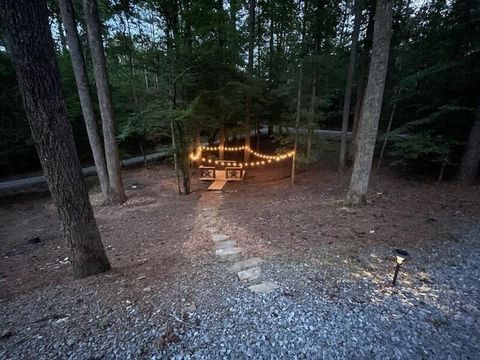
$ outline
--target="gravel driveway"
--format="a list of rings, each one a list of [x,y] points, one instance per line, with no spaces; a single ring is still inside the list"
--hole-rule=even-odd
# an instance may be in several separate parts
[[[164,288],[153,285],[144,288],[148,305],[141,299],[113,304],[105,299],[97,285],[82,281],[66,286],[48,288],[2,304],[1,324],[4,328],[0,345],[0,359],[34,358],[39,359],[62,358],[80,359],[103,358],[151,358],[200,359],[241,358],[408,359],[477,359],[480,352],[479,269],[479,251],[480,225],[462,226],[454,242],[436,251],[450,253],[439,261],[426,261],[434,254],[420,253],[401,270],[398,288],[392,289],[389,284],[393,261],[387,261],[390,249],[376,249],[361,266],[353,265],[347,260],[339,259],[337,279],[327,276],[320,262],[313,261],[300,263],[278,258],[265,259],[262,276],[279,283],[280,289],[270,294],[253,294],[227,271],[228,264],[212,259],[199,264],[196,275],[176,279],[169,305],[165,304]],[[105,275],[113,282],[117,275]]]

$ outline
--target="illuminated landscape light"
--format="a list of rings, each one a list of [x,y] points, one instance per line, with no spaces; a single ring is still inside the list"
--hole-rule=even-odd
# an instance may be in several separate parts
[[[410,259],[410,257],[409,253],[403,250],[399,249],[394,249],[394,253],[396,260],[396,266],[393,279],[392,282],[392,286],[395,286],[398,274],[401,264],[405,262],[406,260]]]

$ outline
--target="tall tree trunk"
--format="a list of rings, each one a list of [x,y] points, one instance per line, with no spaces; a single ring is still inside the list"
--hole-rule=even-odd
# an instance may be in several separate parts
[[[360,55],[360,65],[358,71],[358,78],[356,102],[354,113],[354,119],[351,139],[349,149],[349,159],[353,162],[355,157],[357,146],[359,124],[362,116],[363,108],[363,104],[366,87],[366,84],[368,76],[368,65],[369,55],[372,45],[375,15],[375,1],[370,1],[366,3],[368,11],[368,19],[365,37],[363,41],[364,45]]]
[[[256,0],[249,0],[249,16],[248,20],[249,36],[248,61],[247,68],[248,76],[250,80],[253,76],[253,62],[255,39],[255,18]],[[251,129],[251,114],[252,102],[251,95],[248,93],[246,101],[246,109],[245,132],[245,143],[244,158],[244,162],[248,162],[250,157],[250,153],[251,135],[250,133]]]
[[[274,46],[274,20],[270,18],[269,42],[269,80],[272,84],[273,83],[274,75],[274,66],[273,68],[274,56],[275,49]]]
[[[176,172],[179,194],[183,194],[188,195],[190,192],[190,182],[189,159],[189,154],[191,151],[190,147],[186,139],[183,126],[178,119],[172,120],[171,119],[172,142],[172,146],[174,150],[174,154],[175,172]],[[177,81],[187,73],[190,68],[187,68],[173,79],[172,94],[172,99],[171,110],[175,110],[177,106],[176,102],[177,98]],[[180,185],[180,174],[181,172],[182,181]]]
[[[292,160],[291,175],[291,183],[293,184],[295,183],[296,161],[298,146],[299,129],[300,123],[301,101],[302,80],[303,74],[302,67],[301,63],[299,73],[299,79],[297,97],[296,120],[295,124],[294,147]]]
[[[190,176],[188,156],[189,153],[187,144],[185,142],[185,136],[184,131],[181,124],[177,122],[178,131],[179,135],[180,149],[179,154],[180,160],[180,164],[182,176],[182,180],[183,194],[187,195],[190,194]]]
[[[58,16],[57,15],[57,20],[58,30],[60,41],[62,53],[64,54],[66,53],[67,45],[65,34],[63,27],[62,17]]]
[[[149,87],[148,73],[147,70],[146,65],[144,63],[144,73],[145,87],[148,93]]]
[[[81,105],[82,111],[91,148],[102,192],[106,200],[108,193],[109,182],[103,146],[97,125],[92,98],[90,90],[86,66],[82,48],[76,25],[73,5],[71,0],[60,0],[59,4],[65,28],[68,45],[69,49]]]
[[[391,112],[389,119],[385,136],[384,140],[380,154],[378,161],[377,168],[378,170],[381,166],[381,165],[386,147],[388,142],[389,137],[393,120],[396,110],[399,94],[400,96],[401,89],[397,86],[395,89],[394,93],[393,104]],[[443,171],[442,174],[443,176]]]
[[[479,100],[479,104],[476,109],[474,122],[471,129],[469,137],[463,157],[461,162],[459,171],[458,178],[460,182],[467,183],[471,184],[474,183],[478,174],[480,166],[480,98]]]
[[[67,116],[66,109],[61,90],[61,81],[48,20],[48,11],[45,1],[16,0],[2,0],[0,4],[0,15],[6,27],[8,47],[14,61],[20,90],[22,95],[28,121],[43,170],[63,227],[64,235],[70,248],[73,273],[78,278],[110,270],[110,265],[104,250],[100,235],[89,200],[87,188],[84,182],[81,167],[76,150],[72,130]]]
[[[373,157],[380,115],[388,63],[389,52],[391,36],[392,14],[392,6],[393,0],[377,0],[374,30],[372,55],[362,117],[359,126],[357,152],[355,159],[352,175],[349,188],[346,199],[346,203],[350,205],[356,205],[365,204]]]
[[[299,79],[297,97],[296,119],[295,123],[294,146],[292,161],[291,172],[291,183],[294,184],[295,182],[296,165],[296,161],[298,149],[298,145],[299,131],[301,114],[301,99],[302,91],[303,69],[303,58],[306,52],[305,49],[306,22],[306,4],[304,1],[304,5],[302,9],[303,14],[302,19],[301,41],[300,56]],[[301,7],[302,0],[299,0],[299,6]]]
[[[82,0],[87,28],[88,37],[93,64],[102,122],[107,167],[109,179],[109,191],[108,198],[110,202],[116,204],[123,203],[126,199],[121,174],[121,168],[119,158],[118,146],[115,137],[115,121],[111,101],[106,61],[105,56],[102,39],[101,27],[97,4],[97,0]]]
[[[128,38],[127,44],[126,45],[128,49],[128,58],[130,77],[130,84],[132,92],[132,96],[135,104],[138,104],[138,99],[136,90],[135,85],[135,72],[133,60],[133,42],[130,29],[130,24],[129,17],[130,16],[126,15],[125,25],[124,38]]]
[[[256,151],[259,152],[260,150],[260,141],[261,133],[260,122],[258,118],[256,121]]]
[[[219,58],[219,62],[220,61],[222,65],[228,63],[225,56],[226,52],[226,35],[223,26],[225,25],[221,24],[217,24],[216,30],[217,32],[218,46],[220,51]],[[219,17],[223,16],[224,11],[223,4],[223,0],[217,0],[214,5],[216,9],[217,13]]]
[[[225,138],[225,130],[223,125],[221,126],[219,137],[219,159],[224,159]]]
[[[187,59],[191,58],[193,42],[192,35],[192,28],[190,16],[186,16],[184,19],[184,31],[183,29],[185,48],[185,52]],[[185,7],[184,12],[190,12],[191,8],[191,4],[189,0],[184,3]]]
[[[259,6],[258,8],[257,6],[258,12],[256,15],[256,29],[255,34],[256,32],[257,54],[257,60],[256,73],[259,78],[263,77],[262,76],[262,66],[261,62],[262,54],[262,35],[263,37],[262,30],[262,19],[261,6]]]
[[[315,44],[314,45],[313,55],[314,59],[313,66],[313,74],[311,98],[310,105],[308,121],[307,132],[307,143],[306,156],[307,162],[310,162],[311,158],[312,138],[313,140],[315,122],[314,124],[315,110],[316,97],[317,83],[317,68],[315,56],[317,55],[318,47],[320,41],[317,37],[314,40]]]
[[[365,87],[365,83],[362,79],[358,84],[358,88],[357,90],[355,107],[354,112],[354,119],[352,128],[352,132],[350,144],[349,149],[349,157],[350,161],[354,161],[354,157],[355,157],[358,134],[358,129],[361,116],[362,112],[363,102]]]
[[[230,44],[231,42],[231,47],[230,54],[234,54],[237,50],[237,38],[238,38],[236,22],[237,22],[238,2],[238,0],[230,0],[229,2],[230,16],[230,23],[231,39]],[[234,55],[231,59],[232,65],[236,64],[237,60],[237,59]]]
[[[311,98],[309,116],[307,134],[307,145],[306,154],[307,162],[310,162],[311,158],[312,138],[313,138],[314,130],[315,103],[316,97],[316,91],[317,75],[315,70],[314,69],[313,80]]]
[[[355,15],[354,26],[352,36],[352,42],[349,65],[348,69],[346,87],[344,102],[342,122],[341,133],[341,142],[339,164],[339,173],[344,172],[346,158],[347,146],[347,135],[350,112],[351,95],[353,78],[359,34],[361,20],[362,0],[355,0]]]

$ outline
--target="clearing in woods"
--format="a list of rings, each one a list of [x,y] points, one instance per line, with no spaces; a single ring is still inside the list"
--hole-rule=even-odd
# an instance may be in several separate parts
[[[178,196],[173,169],[163,165],[125,171],[124,176],[129,200],[121,206],[102,207],[98,201],[98,187],[89,179],[94,210],[113,270],[105,274],[78,280],[71,278],[67,251],[51,199],[44,190],[2,197],[0,212],[2,240],[0,244],[1,322],[0,357],[33,356],[38,353],[114,357],[129,355],[135,357],[183,355],[222,357],[226,348],[231,356],[241,357],[264,352],[287,356],[304,352],[307,357],[321,353],[325,356],[379,356],[392,352],[397,356],[456,357],[460,351],[465,358],[478,354],[479,320],[478,286],[480,193],[453,185],[404,180],[386,173],[378,174],[373,179],[368,207],[360,209],[342,207],[348,177],[339,180],[330,164],[317,164],[304,171],[295,186],[290,185],[289,164],[283,163],[264,169],[251,169],[243,182],[229,182],[222,193],[205,191],[209,184],[193,179],[191,196]],[[414,257],[401,268],[396,289],[389,286],[395,265],[392,255],[393,248],[406,249]],[[460,347],[450,347],[451,339]]]

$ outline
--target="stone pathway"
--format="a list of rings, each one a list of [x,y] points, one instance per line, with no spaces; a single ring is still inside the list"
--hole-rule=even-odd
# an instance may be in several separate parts
[[[209,192],[203,193],[200,199],[200,207],[202,210],[202,225],[210,232],[215,251],[215,255],[219,258],[219,260],[232,263],[228,271],[233,274],[235,274],[239,281],[250,284],[252,284],[247,288],[254,293],[268,293],[273,291],[278,288],[278,285],[272,282],[260,282],[262,272],[261,267],[262,259],[257,257],[247,258],[242,253],[242,249],[237,242],[238,239],[233,239],[229,236],[221,233],[219,229],[227,226],[225,221],[221,218],[221,214],[218,210],[222,201],[222,194]],[[229,223],[229,232],[235,234],[235,229]]]

